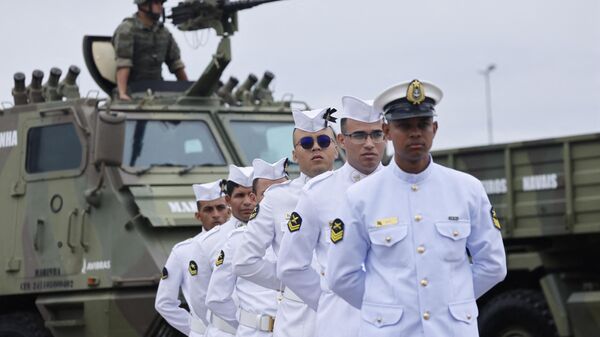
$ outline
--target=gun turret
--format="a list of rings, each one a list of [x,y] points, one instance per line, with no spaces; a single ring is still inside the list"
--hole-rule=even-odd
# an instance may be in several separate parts
[[[259,101],[262,103],[273,103],[273,98],[272,92],[269,88],[269,85],[275,76],[272,72],[266,70],[263,76],[254,89],[252,95],[254,99]]]
[[[70,66],[67,74],[63,80],[59,83],[58,90],[59,95],[68,99],[76,99],[80,98],[79,88],[75,81],[80,73],[80,68],[74,65]]]
[[[50,71],[50,75],[47,81],[44,85],[42,89],[42,94],[46,101],[60,101],[61,97],[58,93],[59,80],[63,72],[58,68],[54,67]]]
[[[189,31],[210,28],[214,28],[218,36],[231,35],[238,29],[237,24],[237,11],[251,8],[263,4],[281,0],[240,0],[233,2],[226,0],[197,0],[193,1],[180,2],[177,6],[172,8],[171,13],[167,18],[171,19],[173,24],[181,30]]]
[[[234,105],[236,102],[235,98],[233,96],[233,89],[238,85],[239,81],[236,77],[231,76],[225,85],[224,85],[217,91],[217,95],[223,99],[223,101],[224,101],[230,105]]]
[[[42,93],[42,81],[45,74],[40,70],[34,70],[32,74],[32,79],[30,84],[27,89],[29,102],[34,103],[45,102]]]
[[[14,81],[14,87],[12,91],[12,95],[14,100],[15,105],[24,105],[28,104],[28,99],[27,90],[25,86],[25,78],[26,80],[25,74],[21,72],[16,72],[13,77]]]

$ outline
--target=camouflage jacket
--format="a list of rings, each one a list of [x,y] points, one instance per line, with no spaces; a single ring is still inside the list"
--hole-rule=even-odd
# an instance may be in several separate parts
[[[132,17],[126,18],[123,21],[117,28],[113,35],[112,42],[115,49],[117,68],[127,67],[131,68],[129,82],[144,80],[162,80],[161,70],[163,62],[167,64],[171,72],[174,73],[179,69],[185,67],[180,58],[180,51],[178,46],[172,35],[162,23],[157,23],[150,27],[145,27],[135,13]]]

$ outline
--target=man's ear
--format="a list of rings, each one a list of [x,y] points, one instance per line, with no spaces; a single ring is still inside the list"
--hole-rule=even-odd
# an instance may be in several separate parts
[[[390,130],[389,124],[385,123],[382,125],[382,129],[384,133],[384,136],[385,140],[390,140],[389,134]]]
[[[195,212],[194,216],[196,219],[197,220],[201,222],[200,215],[200,213],[199,212]]]
[[[438,128],[438,123],[439,122],[435,121],[433,123],[433,130],[434,136],[436,135]]]
[[[225,200],[228,205],[229,206],[230,206],[231,198],[229,195],[225,195]]]
[[[336,137],[337,138],[337,142],[342,149],[346,150],[345,144],[345,140],[346,138],[343,134],[339,133],[338,133]]]

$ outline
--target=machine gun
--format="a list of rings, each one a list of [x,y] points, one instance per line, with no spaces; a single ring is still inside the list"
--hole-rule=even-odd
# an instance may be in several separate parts
[[[227,0],[189,0],[181,3],[171,9],[171,14],[167,16],[177,28],[183,31],[191,31],[212,28],[215,30],[217,35],[222,37],[216,52],[213,56],[213,60],[205,69],[203,73],[197,81],[189,88],[181,99],[186,100],[193,97],[206,97],[213,93],[217,90],[219,80],[224,70],[231,60],[231,49],[229,36],[233,35],[238,29],[237,11],[248,9],[263,4],[281,0],[239,0],[234,2]]]
[[[231,35],[238,29],[237,18],[237,12],[241,10],[248,9],[263,4],[281,0],[239,0],[234,2],[227,0],[189,0],[185,2],[181,2],[171,10],[171,14],[167,16],[178,29],[185,31],[189,31],[213,28],[216,32],[218,36]]]

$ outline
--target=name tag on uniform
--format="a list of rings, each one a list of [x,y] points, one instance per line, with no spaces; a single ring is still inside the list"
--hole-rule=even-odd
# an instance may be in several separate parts
[[[376,226],[379,227],[391,225],[394,225],[398,223],[398,218],[396,217],[390,217],[386,218],[380,219],[376,221]]]

